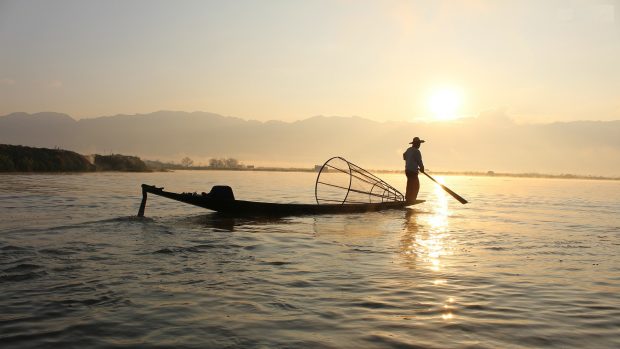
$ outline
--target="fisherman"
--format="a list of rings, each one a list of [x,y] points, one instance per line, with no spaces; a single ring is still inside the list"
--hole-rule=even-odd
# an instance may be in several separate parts
[[[403,154],[403,158],[406,162],[405,171],[407,178],[407,183],[405,199],[407,203],[413,204],[416,200],[420,188],[420,184],[418,176],[418,170],[424,173],[424,167],[421,153],[419,149],[421,144],[425,142],[418,137],[414,137],[412,142],[410,142],[411,146]]]

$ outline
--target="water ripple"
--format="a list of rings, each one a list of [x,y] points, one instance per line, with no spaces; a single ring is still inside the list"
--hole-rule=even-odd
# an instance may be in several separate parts
[[[415,210],[349,215],[310,216],[279,219],[233,219],[158,198],[149,198],[146,218],[133,217],[140,202],[139,184],[148,180],[181,191],[223,183],[232,184],[239,198],[273,200],[289,197],[302,202],[313,194],[303,191],[313,174],[291,174],[182,171],[178,173],[77,175],[73,176],[3,176],[8,186],[0,187],[0,281],[3,293],[0,302],[0,342],[9,347],[155,347],[278,348],[283,347],[344,348],[619,348],[620,306],[617,300],[620,289],[620,233],[620,189],[616,182],[581,182],[577,189],[568,181],[449,177],[450,186],[466,192],[471,203],[463,207],[439,190],[424,185],[420,195],[429,200]],[[402,176],[388,175],[389,181],[402,186]]]

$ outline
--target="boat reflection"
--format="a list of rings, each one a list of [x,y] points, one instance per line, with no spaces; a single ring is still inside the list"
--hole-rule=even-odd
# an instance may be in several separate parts
[[[269,225],[281,225],[290,223],[290,221],[284,218],[272,217],[235,217],[214,212],[207,214],[185,218],[193,225],[197,224],[209,229],[213,229],[221,231],[226,231],[233,232],[237,229],[249,226],[251,227]]]

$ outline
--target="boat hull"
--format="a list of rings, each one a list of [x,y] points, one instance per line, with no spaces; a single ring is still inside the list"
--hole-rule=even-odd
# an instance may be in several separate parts
[[[142,184],[143,196],[143,202],[140,208],[139,216],[144,215],[144,207],[146,203],[146,195],[149,193],[214,211],[227,215],[244,216],[282,216],[305,215],[328,214],[357,213],[371,212],[394,209],[403,209],[407,206],[421,203],[425,200],[417,200],[412,204],[401,201],[374,203],[346,204],[299,204],[259,202],[230,199],[220,199],[212,198],[207,195],[203,195],[194,193],[180,193],[168,192],[154,186]]]

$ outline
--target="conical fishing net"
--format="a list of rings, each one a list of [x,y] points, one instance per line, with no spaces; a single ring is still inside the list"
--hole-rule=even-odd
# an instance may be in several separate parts
[[[333,157],[326,162],[321,168],[317,176],[315,188],[315,197],[318,204],[345,204],[374,203],[396,201],[404,201],[404,195],[387,183],[378,177],[341,157]]]

